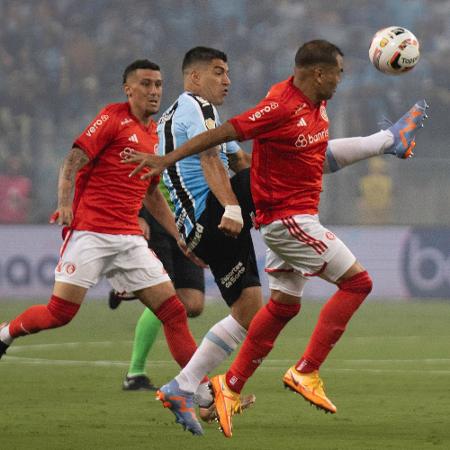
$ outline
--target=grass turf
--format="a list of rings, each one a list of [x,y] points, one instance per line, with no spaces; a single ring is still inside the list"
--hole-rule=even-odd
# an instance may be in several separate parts
[[[155,400],[153,393],[121,391],[121,383],[127,367],[134,327],[142,308],[137,302],[122,305],[116,312],[109,311],[105,302],[89,301],[69,326],[18,340],[0,362],[0,448],[9,449],[215,449],[359,449],[450,449],[450,302],[392,303],[366,303],[352,320],[346,333],[321,369],[328,395],[338,407],[337,415],[325,415],[282,386],[281,377],[286,369],[297,360],[305,346],[321,305],[316,302],[304,302],[301,314],[286,327],[272,352],[247,385],[245,391],[255,393],[258,401],[252,410],[234,418],[233,439],[225,439],[214,425],[205,425],[205,437],[194,437],[174,423],[174,417]],[[162,384],[179,372],[172,361],[161,331],[149,358],[148,371],[154,382]],[[190,321],[195,338],[200,339],[210,326],[229,312],[222,306],[208,305],[202,317]],[[10,318],[28,306],[25,302],[1,302],[0,319]],[[226,370],[226,363],[217,372]]]

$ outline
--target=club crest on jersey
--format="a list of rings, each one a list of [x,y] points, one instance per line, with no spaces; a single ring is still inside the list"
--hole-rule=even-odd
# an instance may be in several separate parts
[[[320,108],[320,114],[323,120],[327,122],[329,121],[327,114],[326,109],[324,105],[321,105]]]
[[[76,270],[76,265],[70,262],[64,262],[60,261],[57,266],[56,268],[56,272],[60,273],[64,271],[65,272],[69,275],[72,275]]]

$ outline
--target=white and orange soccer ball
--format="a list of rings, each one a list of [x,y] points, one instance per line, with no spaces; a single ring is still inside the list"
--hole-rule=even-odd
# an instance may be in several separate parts
[[[420,47],[419,42],[413,33],[405,28],[397,26],[390,26],[376,32],[372,40],[369,50],[369,58],[376,69],[386,74],[395,75],[399,75],[411,70],[418,63],[420,56]]]

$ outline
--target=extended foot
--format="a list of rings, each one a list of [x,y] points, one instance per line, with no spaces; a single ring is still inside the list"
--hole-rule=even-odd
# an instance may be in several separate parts
[[[194,409],[194,394],[181,390],[176,380],[173,380],[158,390],[156,399],[161,401],[165,408],[169,408],[176,418],[176,422],[182,425],[185,430],[189,430],[194,435],[203,435],[204,433],[201,425],[197,419]]]
[[[127,375],[123,382],[122,387],[123,390],[132,391],[156,391],[159,389],[151,382],[150,378],[145,375],[141,375],[129,376]]]
[[[310,373],[301,373],[296,370],[295,366],[291,366],[287,371],[283,377],[283,382],[286,387],[300,394],[305,399],[312,404],[326,412],[335,413],[337,412],[337,408],[327,397],[324,390],[324,386],[317,370]]]
[[[199,404],[199,415],[200,419],[208,423],[211,423],[216,420],[218,421],[217,411],[214,402],[207,407],[201,407]],[[238,414],[247,409],[253,406],[256,400],[256,397],[253,393],[248,395],[241,395],[240,400],[241,411],[238,411],[237,414]]]
[[[225,379],[225,375],[221,374],[210,379],[210,384],[214,397],[214,402],[216,409],[217,418],[219,422],[220,428],[225,437],[232,437],[232,416],[241,412],[242,408],[239,394],[231,390],[227,385]]]
[[[391,125],[388,129],[393,135],[394,139],[392,146],[385,150],[385,153],[396,155],[399,159],[405,159],[413,156],[413,150],[415,146],[415,135],[418,130],[423,127],[423,121],[427,118],[426,109],[429,107],[425,100],[420,100],[395,123]]]

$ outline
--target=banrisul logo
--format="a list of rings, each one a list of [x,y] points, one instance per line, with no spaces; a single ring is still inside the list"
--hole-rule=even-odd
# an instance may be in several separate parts
[[[411,296],[416,297],[450,298],[450,229],[444,229],[422,228],[420,229],[412,229],[408,239],[406,240],[404,249],[402,253],[402,268],[405,284]]]

